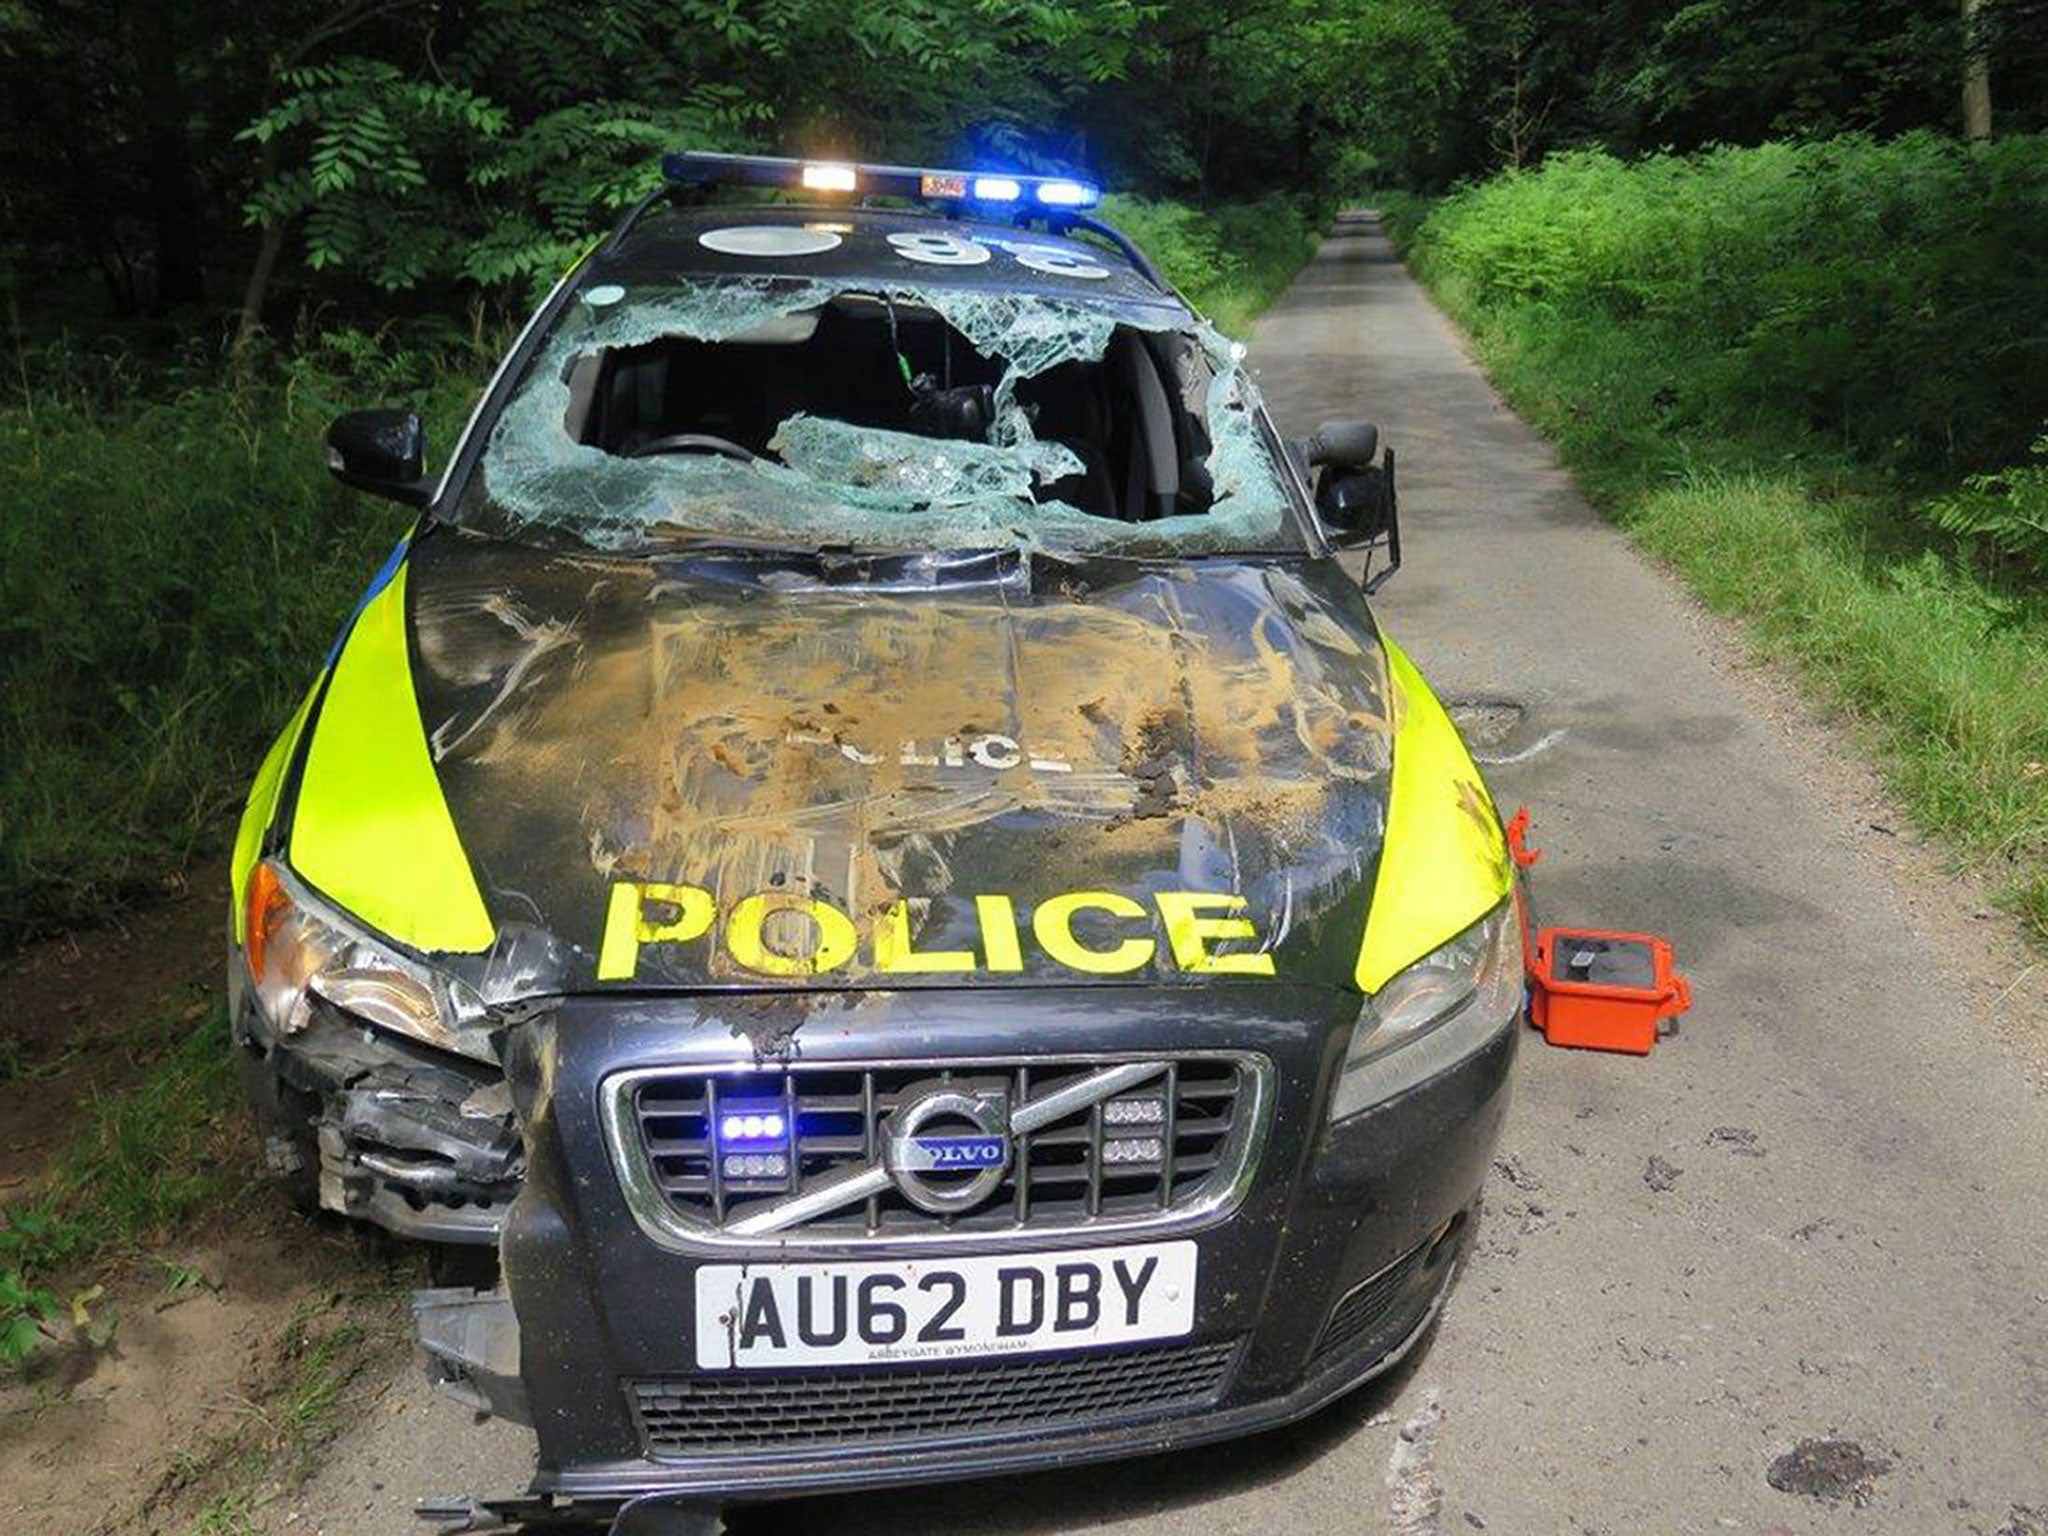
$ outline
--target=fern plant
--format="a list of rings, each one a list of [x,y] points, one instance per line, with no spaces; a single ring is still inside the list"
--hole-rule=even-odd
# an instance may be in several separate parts
[[[2048,433],[2032,443],[2033,461],[1991,474],[1970,477],[1961,493],[1933,503],[1927,512],[1935,524],[1964,542],[1989,563],[2009,565],[2028,575],[2048,578]]]

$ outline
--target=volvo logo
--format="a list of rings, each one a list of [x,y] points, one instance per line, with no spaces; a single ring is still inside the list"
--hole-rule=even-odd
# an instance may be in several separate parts
[[[985,1201],[1000,1185],[1009,1162],[1009,1097],[1004,1092],[944,1086],[921,1092],[898,1107],[888,1121],[883,1148],[883,1164],[902,1195],[918,1208],[938,1215],[965,1212]]]

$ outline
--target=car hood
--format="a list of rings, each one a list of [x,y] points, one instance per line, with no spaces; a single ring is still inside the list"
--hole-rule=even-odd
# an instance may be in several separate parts
[[[500,938],[490,965],[523,954],[528,989],[1199,983],[1212,974],[1349,983],[1384,830],[1391,747],[1385,657],[1361,597],[1331,561],[1064,562],[1025,554],[859,560],[773,555],[624,560],[557,553],[438,528],[416,542],[409,558],[414,680],[425,735],[450,813]]]

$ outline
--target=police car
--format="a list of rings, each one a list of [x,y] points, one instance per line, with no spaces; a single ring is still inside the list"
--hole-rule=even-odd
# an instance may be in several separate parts
[[[1448,716],[1334,554],[1363,547],[1375,586],[1399,561],[1392,461],[1363,423],[1283,442],[1232,345],[1197,316],[1070,179],[676,154],[664,185],[566,276],[514,344],[437,479],[415,414],[357,411],[329,433],[338,476],[419,510],[257,774],[232,860],[234,1039],[274,1168],[301,1199],[416,1237],[496,1248],[498,1288],[423,1292],[415,1308],[432,1369],[464,1401],[536,1426],[535,1483],[486,1501],[493,1518],[610,1521],[625,1509],[1073,1463],[1231,1436],[1300,1417],[1398,1361],[1430,1326],[1452,1276],[1504,1108],[1523,992],[1510,860],[1492,801]]]

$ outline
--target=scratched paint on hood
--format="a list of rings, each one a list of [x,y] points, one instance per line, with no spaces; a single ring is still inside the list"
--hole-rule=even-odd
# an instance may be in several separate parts
[[[724,911],[755,894],[823,901],[849,916],[861,941],[846,961],[803,986],[873,985],[872,930],[901,901],[919,950],[973,949],[980,940],[975,896],[1007,896],[1026,927],[1037,904],[1067,892],[1108,891],[1151,906],[1160,891],[1235,894],[1281,979],[1344,984],[1378,857],[1389,767],[1383,656],[1360,599],[1339,573],[1274,562],[1058,561],[1019,554],[909,557],[832,567],[814,558],[613,559],[558,554],[442,528],[415,549],[413,613],[421,713],[452,810],[494,916],[510,935],[542,933],[557,974],[528,979],[535,991],[592,986],[610,889],[623,880],[703,888]],[[633,986],[774,986],[734,960],[717,927],[699,942],[646,945]],[[1133,977],[1091,978],[1053,966],[1026,942],[1021,970],[973,983],[1177,979],[1162,941],[1153,966]],[[889,976],[885,985],[962,984],[962,976]],[[1083,914],[1074,933],[1092,943],[1102,914]],[[800,943],[768,927],[765,944]]]

